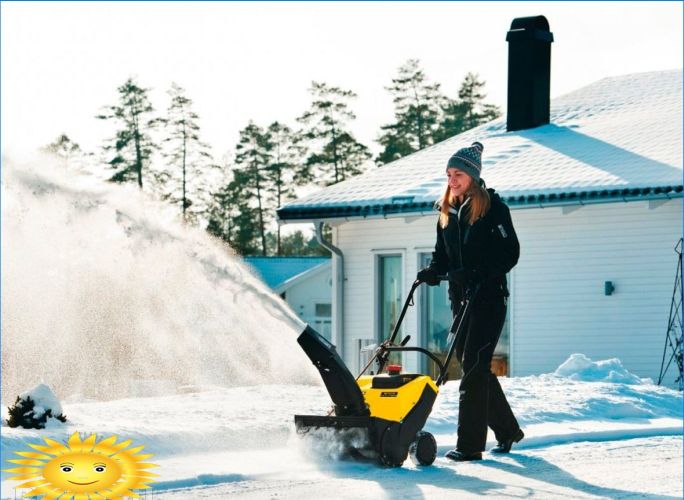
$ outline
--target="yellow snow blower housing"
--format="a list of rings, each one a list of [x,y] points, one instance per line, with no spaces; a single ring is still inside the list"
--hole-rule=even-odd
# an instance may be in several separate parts
[[[465,324],[471,301],[477,291],[467,290],[463,306],[454,319],[450,330],[448,342],[450,347],[444,363],[432,353],[422,348],[405,346],[411,336],[405,336],[401,344],[393,344],[408,307],[413,304],[412,296],[420,282],[415,280],[390,338],[382,343],[356,379],[352,375],[332,344],[308,325],[297,341],[318,370],[334,404],[333,410],[326,415],[295,415],[295,424],[298,433],[303,434],[317,428],[331,428],[341,431],[360,429],[365,434],[364,445],[359,448],[357,444],[352,444],[350,452],[359,451],[364,456],[369,452],[379,458],[380,462],[389,466],[401,466],[408,455],[417,465],[431,465],[436,457],[437,446],[433,435],[422,430],[428,418],[439,390],[439,386],[447,381],[447,367],[454,352],[457,339]],[[423,374],[401,373],[401,366],[387,364],[390,352],[415,351],[428,356],[439,368],[439,376],[436,381]],[[363,375],[377,361],[377,374]]]
[[[360,376],[357,381],[370,412],[370,416],[396,422],[402,422],[419,401],[427,387],[436,395],[439,390],[435,383],[429,376],[417,374],[383,374],[374,376]]]

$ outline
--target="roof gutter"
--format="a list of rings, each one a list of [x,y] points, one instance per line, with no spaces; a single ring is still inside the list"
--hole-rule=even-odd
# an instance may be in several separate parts
[[[343,333],[344,321],[344,255],[340,249],[324,239],[322,231],[323,229],[324,221],[316,220],[314,222],[316,238],[319,244],[328,250],[337,257],[333,259],[334,271],[334,284],[332,298],[332,313],[334,320],[334,327],[332,333],[332,343],[336,346],[338,354],[343,358],[343,353],[344,337]]]
[[[644,189],[645,193],[634,193],[641,190],[616,190],[608,194],[597,192],[572,193],[568,196],[548,195],[522,196],[502,196],[503,201],[512,209],[524,209],[578,206],[609,203],[632,202],[673,199],[682,198],[682,185],[655,189],[649,188]],[[292,213],[286,215],[287,219],[280,216],[281,223],[293,223],[314,222],[323,217],[327,220],[345,221],[386,218],[434,214],[433,202],[422,202],[402,205],[394,205],[359,207],[354,207],[354,210],[332,210],[310,209],[306,211],[302,210],[300,214]]]
[[[636,202],[641,202],[659,200],[666,200],[682,198],[682,192],[677,193],[665,193],[647,196],[629,196],[623,195],[610,198],[581,199],[570,201],[547,201],[533,202],[521,204],[509,204],[511,209],[551,208],[558,207],[582,206],[603,204],[625,202],[623,203]]]

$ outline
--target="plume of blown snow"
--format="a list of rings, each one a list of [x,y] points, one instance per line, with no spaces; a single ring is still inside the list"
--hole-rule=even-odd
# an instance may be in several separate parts
[[[106,399],[172,393],[182,386],[222,385],[233,386],[267,383],[317,383],[317,374],[295,340],[304,326],[284,302],[255,277],[229,247],[200,229],[183,226],[174,213],[133,186],[110,185],[90,176],[68,173],[46,157],[28,164],[16,164],[5,158],[2,182],[2,394],[9,399],[41,381],[49,384],[62,399],[76,393],[85,398]]]

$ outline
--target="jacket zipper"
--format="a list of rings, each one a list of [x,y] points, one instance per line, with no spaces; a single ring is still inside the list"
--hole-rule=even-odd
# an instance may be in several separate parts
[[[469,201],[471,199],[468,197],[459,208],[457,215],[457,220],[458,240],[459,254],[460,268],[463,268],[462,251],[461,233],[460,228],[460,217],[461,211]]]

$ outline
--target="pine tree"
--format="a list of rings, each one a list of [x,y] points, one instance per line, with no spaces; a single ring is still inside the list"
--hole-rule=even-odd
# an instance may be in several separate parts
[[[281,246],[281,255],[286,256],[329,256],[332,254],[317,242],[315,235],[307,237],[300,229],[282,237]],[[267,240],[270,246],[274,246],[276,236],[272,233],[267,233]],[[328,234],[327,239],[331,238]],[[324,227],[329,228],[329,226]]]
[[[384,149],[376,158],[375,162],[379,165],[395,161],[416,151],[411,144],[408,135],[403,133],[404,128],[402,123],[388,124],[380,127],[386,132],[377,140]]]
[[[356,141],[350,133],[344,132],[338,136],[336,148],[340,163],[339,170],[339,180],[342,181],[359,174],[362,173],[362,165],[372,156],[367,147]]]
[[[267,134],[258,126],[251,122],[240,133],[240,140],[236,148],[235,164],[239,168],[235,172],[235,182],[241,182],[248,197],[256,201],[259,233],[261,241],[261,252],[264,257],[267,253],[266,239],[265,237],[267,220],[269,214],[268,197],[271,181],[268,168],[272,163],[271,145]]]
[[[328,184],[334,184],[361,171],[363,164],[370,156],[366,147],[358,142],[347,128],[350,121],[356,119],[355,115],[349,108],[348,101],[356,97],[354,92],[314,81],[309,90],[313,98],[310,109],[296,120],[306,127],[303,137],[308,141],[310,152],[299,174],[300,178]]]
[[[283,236],[280,243],[280,255],[285,256],[301,256],[306,255],[305,251],[306,247],[306,240],[302,231],[298,230],[293,233]],[[276,235],[272,233],[268,233],[267,238],[270,246],[276,244]]]
[[[57,137],[55,141],[42,148],[45,152],[54,154],[61,159],[65,166],[68,166],[71,159],[78,156],[82,155],[83,153],[79,145],[73,141],[65,134],[62,134]]]
[[[459,90],[459,100],[463,103],[465,112],[465,121],[466,131],[500,116],[499,107],[482,102],[487,95],[483,92],[486,82],[483,80],[479,80],[478,74],[468,73],[465,78]]]
[[[121,126],[111,144],[104,146],[105,154],[113,152],[114,156],[108,161],[109,165],[118,171],[109,179],[115,182],[137,181],[139,188],[143,188],[143,172],[148,163],[155,148],[149,133],[157,121],[153,118],[149,118],[154,110],[148,98],[148,90],[140,86],[130,78],[117,89],[119,96],[119,103],[108,107],[106,113],[97,115],[97,119],[113,120]]]
[[[199,217],[206,212],[210,196],[208,184],[209,171],[216,167],[212,162],[209,146],[200,140],[199,135],[198,115],[192,110],[192,100],[186,96],[184,89],[174,83],[168,93],[171,99],[166,118],[159,121],[165,125],[166,136],[163,140],[165,147],[163,155],[167,162],[167,168],[155,174],[162,199],[180,206],[184,221],[196,223]]]
[[[300,143],[299,137],[287,126],[276,121],[271,124],[268,129],[268,142],[273,162],[267,167],[267,171],[272,181],[270,184],[272,189],[276,207],[280,207],[284,202],[295,198],[294,185],[299,180],[297,174],[298,166],[304,153],[304,149]],[[281,235],[280,226],[278,226],[276,237],[276,255],[281,255]]]
[[[437,139],[443,140],[490,121],[502,115],[500,109],[496,106],[483,102],[486,96],[484,92],[485,81],[479,79],[478,74],[468,73],[461,84],[458,94],[458,99],[454,100],[449,99],[444,110],[444,116]]]
[[[235,170],[236,178],[225,183],[223,187],[213,194],[212,201],[208,213],[207,231],[227,242],[235,250],[242,255],[248,255],[255,254],[258,250],[259,233],[256,221],[258,217],[257,210],[250,206],[249,194],[245,191],[246,183],[241,177],[243,173]]]
[[[417,59],[409,59],[404,65],[399,68],[399,75],[392,80],[392,85],[385,88],[392,94],[395,108],[395,122],[381,127],[384,132],[377,141],[385,148],[376,159],[377,164],[382,164],[392,161],[429,146],[435,142],[435,136],[442,118],[442,110],[445,100],[438,83],[432,84],[428,83]]]

